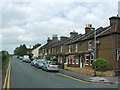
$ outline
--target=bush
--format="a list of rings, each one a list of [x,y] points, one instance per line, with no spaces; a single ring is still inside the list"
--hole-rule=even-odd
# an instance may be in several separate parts
[[[2,56],[1,60],[2,58],[2,69],[4,69],[5,65],[7,65],[8,64],[10,55],[9,54],[7,51],[2,51],[0,52]]]
[[[96,70],[99,71],[106,71],[108,66],[108,64],[107,60],[106,60],[102,58],[98,58],[97,60],[92,63],[92,68],[95,69],[95,64],[96,66]]]

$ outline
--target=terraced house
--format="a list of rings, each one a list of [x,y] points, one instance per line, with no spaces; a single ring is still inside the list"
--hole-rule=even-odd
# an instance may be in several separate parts
[[[96,58],[103,58],[107,60],[108,60],[109,65],[109,69],[114,69],[119,67],[120,63],[120,17],[116,16],[118,17],[111,17],[109,18],[110,22],[110,25],[106,27],[99,27],[99,28],[95,30],[96,29],[92,27],[92,24],[87,24],[85,28],[85,34],[78,34],[78,33],[74,31],[70,33],[70,37],[61,37],[60,41],[57,37],[57,40],[50,40],[50,42],[45,45],[40,49],[40,55],[42,55],[43,51],[46,50],[47,55],[51,57],[52,58],[57,58],[58,62],[60,63],[64,63],[68,65],[69,66],[74,66],[82,68],[82,67],[86,67],[86,66],[90,67],[92,63],[95,59]],[[50,47],[49,48],[47,47],[46,49],[46,45]],[[44,49],[41,49],[43,48],[44,46]]]

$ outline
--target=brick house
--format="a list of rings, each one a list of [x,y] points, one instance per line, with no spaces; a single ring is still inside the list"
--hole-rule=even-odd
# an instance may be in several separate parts
[[[53,58],[52,55],[53,53],[57,53],[55,52],[57,51],[53,50],[52,46],[56,44],[55,43],[59,42],[57,35],[53,35],[52,39],[51,40],[48,36],[47,43],[46,44],[42,46],[39,50],[39,58],[44,59],[49,58],[47,57],[52,58]]]
[[[78,64],[75,66],[83,67],[87,66],[91,66],[92,62],[94,61],[94,57],[93,53],[95,44],[94,43],[94,34],[96,30],[96,56],[97,58],[100,57],[105,59],[108,60],[109,65],[109,69],[114,69],[118,67],[119,64],[120,66],[119,60],[120,62],[119,58],[120,59],[117,54],[117,51],[119,51],[120,45],[120,17],[113,17],[109,18],[110,22],[110,26],[103,28],[104,27],[97,28],[99,29],[93,30],[95,29],[90,26],[92,25],[87,25],[85,29],[85,34],[79,37],[74,40],[72,40],[66,43],[66,47],[69,47],[68,56],[66,60],[66,61],[69,66],[74,66],[72,65]],[[70,47],[72,50],[74,51],[70,51]],[[74,58],[72,59],[70,61],[70,58]],[[77,63],[74,62],[79,62]],[[76,53],[75,51],[76,49]]]
[[[68,65],[69,66],[74,66],[82,68],[82,67],[91,66],[93,61],[94,61],[94,51],[96,50],[96,58],[103,58],[107,60],[108,60],[109,65],[109,69],[113,69],[117,68],[120,64],[120,17],[111,17],[109,18],[110,22],[110,25],[106,27],[101,27],[95,30],[95,28],[93,28],[91,24],[87,24],[85,28],[85,34],[78,34],[78,33],[74,31],[70,33],[70,37],[64,37],[59,40],[55,37],[57,39],[48,40],[47,44],[46,44],[40,48],[39,52],[42,57],[40,58],[42,58],[46,55],[50,56],[52,58],[57,58],[59,63],[64,63]],[[96,44],[94,43],[95,41],[95,32],[96,34]],[[96,49],[95,48],[96,45]]]

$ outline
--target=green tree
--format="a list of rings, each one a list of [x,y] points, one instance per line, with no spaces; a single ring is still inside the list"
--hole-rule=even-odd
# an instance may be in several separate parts
[[[27,54],[27,49],[25,44],[21,45],[20,46],[15,48],[14,53],[14,55],[18,55],[23,56]]]
[[[92,68],[95,69],[95,64],[96,66],[96,70],[98,71],[102,71],[102,72],[107,70],[108,64],[107,60],[106,60],[102,58],[98,58],[97,60],[92,63]]]

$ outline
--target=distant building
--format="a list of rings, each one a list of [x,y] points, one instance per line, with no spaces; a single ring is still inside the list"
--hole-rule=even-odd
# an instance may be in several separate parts
[[[39,54],[39,49],[41,46],[41,44],[37,44],[33,46],[32,50],[33,58],[32,56],[33,59],[38,58]]]

